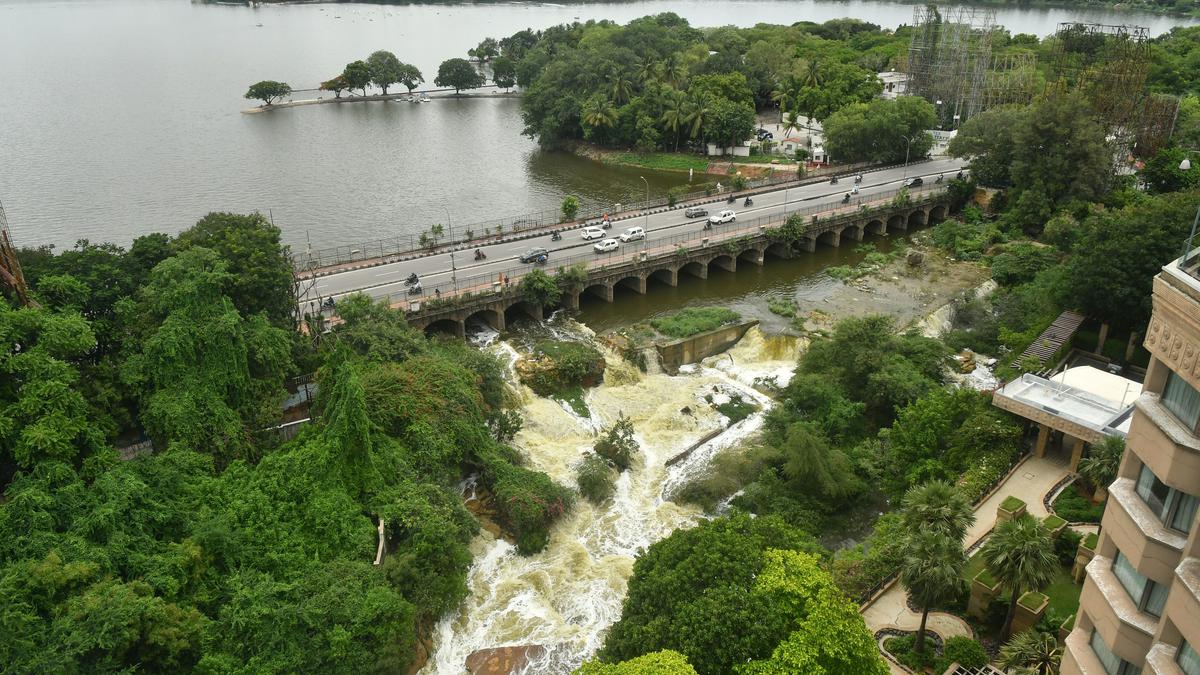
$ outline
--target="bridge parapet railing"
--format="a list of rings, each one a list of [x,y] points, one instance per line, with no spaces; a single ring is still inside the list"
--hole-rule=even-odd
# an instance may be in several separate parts
[[[902,188],[874,194],[831,207],[825,204],[789,209],[781,213],[736,221],[731,225],[719,225],[710,230],[696,229],[646,241],[624,244],[617,251],[595,254],[589,245],[586,253],[552,259],[544,266],[526,264],[484,274],[473,275],[433,284],[423,283],[424,292],[417,296],[402,295],[382,296],[391,306],[409,311],[426,312],[457,309],[465,302],[516,287],[523,276],[538,268],[552,276],[578,264],[586,265],[590,277],[615,273],[626,267],[637,268],[649,261],[716,248],[745,238],[758,236],[780,227],[792,216],[817,216],[817,220],[805,222],[804,237],[814,237],[870,215],[902,208],[916,208],[938,200],[946,191],[942,186],[924,186],[917,188]],[[911,200],[908,204],[897,204],[896,197],[905,192]]]
[[[548,209],[481,221],[449,228],[436,243],[437,250],[483,243],[505,236],[520,234],[552,227],[573,228],[618,211],[626,214],[667,207],[670,200],[666,196],[645,200],[636,200],[620,204],[595,202],[582,205],[575,221],[561,222],[561,211]],[[421,244],[422,232],[302,252],[293,253],[293,264],[296,270],[302,272],[368,260],[399,257],[433,251],[430,245]],[[801,183],[816,178],[884,170],[898,165],[859,164],[821,167],[807,172],[801,178],[792,172],[771,172],[768,176],[747,180],[744,192],[787,183]],[[698,190],[677,196],[677,205],[713,197],[714,191]],[[702,174],[714,181],[732,181],[734,177],[715,174]],[[726,185],[721,194],[731,191],[732,185]]]

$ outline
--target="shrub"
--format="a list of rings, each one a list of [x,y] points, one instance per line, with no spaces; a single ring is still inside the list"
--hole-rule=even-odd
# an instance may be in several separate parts
[[[578,212],[580,205],[579,198],[573,195],[569,195],[563,199],[561,207],[562,216],[564,222],[574,220]]]
[[[656,330],[665,335],[677,338],[684,338],[708,331],[739,321],[741,317],[737,312],[721,307],[705,307],[703,308],[687,308],[666,316],[654,318],[650,322],[651,326]]]
[[[781,298],[770,298],[768,301],[768,309],[774,314],[785,317],[791,318],[796,316],[796,305],[794,300]]]
[[[525,275],[520,281],[519,289],[523,298],[532,304],[545,306],[557,304],[561,297],[562,292],[557,282],[540,269],[535,269]]]
[[[1106,502],[1092,505],[1091,500],[1081,494],[1074,484],[1063,490],[1052,504],[1053,509],[1056,514],[1069,522],[1084,523],[1099,523],[1103,514]]]
[[[934,672],[939,673],[945,672],[951,664],[956,662],[966,668],[980,668],[987,664],[989,660],[987,653],[982,645],[977,641],[965,636],[952,636],[945,641],[941,658],[934,667]]]
[[[1083,538],[1083,535],[1069,528],[1061,532],[1059,536],[1055,539],[1055,551],[1060,563],[1064,566],[1072,565],[1077,553],[1079,545]]]
[[[639,445],[633,436],[633,429],[632,422],[621,414],[616,422],[603,432],[593,447],[595,453],[609,462],[620,471],[628,469],[632,462],[633,455],[639,450]]]
[[[975,459],[973,464],[965,471],[957,482],[958,487],[970,502],[974,503],[984,496],[1008,470],[1012,457],[1012,451],[1001,450],[984,454]]]
[[[517,371],[522,381],[536,393],[543,396],[552,396],[573,388],[597,385],[602,378],[605,367],[603,355],[593,347],[584,343],[561,341],[543,341],[535,344],[532,360],[518,362]]]
[[[557,484],[546,475],[514,464],[499,451],[491,451],[480,455],[484,466],[483,476],[493,492],[500,522],[516,540],[518,549],[523,554],[535,553],[544,548],[547,542],[550,526],[569,509],[574,500],[574,492]]]
[[[587,453],[577,468],[576,480],[580,493],[590,502],[597,505],[611,497],[615,490],[614,476],[612,467],[606,459],[596,454]]]
[[[730,421],[730,424],[734,424],[743,420],[749,416],[759,408],[753,403],[745,401],[740,395],[735,395],[731,397],[730,401],[717,405],[716,409]]]
[[[927,666],[932,666],[937,659],[936,650],[936,642],[930,637],[925,637],[925,648],[923,654],[918,654],[913,651],[915,644],[915,636],[911,634],[886,640],[884,644],[885,648],[903,664],[914,671],[920,672]]]

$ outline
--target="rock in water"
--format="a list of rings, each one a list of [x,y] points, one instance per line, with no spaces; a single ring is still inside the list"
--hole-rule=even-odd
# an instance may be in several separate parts
[[[906,260],[908,265],[914,267],[922,265],[924,262],[924,253],[914,249],[909,249],[906,253]]]
[[[509,675],[518,671],[531,661],[544,655],[546,651],[542,645],[519,645],[479,650],[472,653],[466,658],[466,666],[471,675]]]

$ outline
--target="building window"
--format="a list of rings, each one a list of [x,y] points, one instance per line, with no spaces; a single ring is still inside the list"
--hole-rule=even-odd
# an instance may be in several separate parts
[[[1165,484],[1151,471],[1147,465],[1143,464],[1136,485],[1136,491],[1152,512],[1167,526],[1186,534],[1190,532],[1200,501],[1196,497],[1171,488]]]
[[[1182,671],[1187,675],[1200,675],[1200,655],[1185,640],[1181,645],[1177,653],[1176,661]]]
[[[1161,617],[1169,588],[1167,585],[1158,584],[1139,573],[1122,553],[1118,551],[1114,559],[1112,570],[1139,610],[1156,617]]]
[[[1108,675],[1140,675],[1141,669],[1116,656],[1109,648],[1097,632],[1093,630],[1090,642],[1090,646]]]
[[[1162,403],[1189,429],[1194,431],[1200,418],[1200,393],[1188,383],[1173,372],[1169,372],[1162,396]]]

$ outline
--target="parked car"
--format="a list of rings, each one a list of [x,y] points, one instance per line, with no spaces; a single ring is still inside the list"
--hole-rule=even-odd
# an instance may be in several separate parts
[[[541,258],[548,258],[549,253],[546,248],[536,247],[528,250],[519,257],[520,262],[525,263],[529,263],[534,262]]]
[[[708,216],[708,211],[706,208],[698,206],[693,206],[685,209],[684,213],[686,218],[691,218],[704,217]]]
[[[641,227],[631,227],[624,231],[619,237],[621,242],[627,242],[644,239],[646,235],[644,229]]]
[[[921,186],[923,183],[923,179],[920,177],[915,177],[907,182],[907,186],[912,187]]]
[[[605,230],[597,226],[588,226],[582,229],[581,233],[584,240],[603,239],[606,235]]]
[[[757,131],[757,138],[760,142],[769,139],[773,139],[773,133],[769,131],[764,128],[759,128]]]
[[[604,239],[594,244],[593,248],[598,253],[602,253],[614,251],[618,249],[619,245],[618,241],[616,239],[608,238],[609,239]]]
[[[732,222],[736,220],[736,213],[732,210],[724,210],[708,218],[708,222],[715,225]]]

